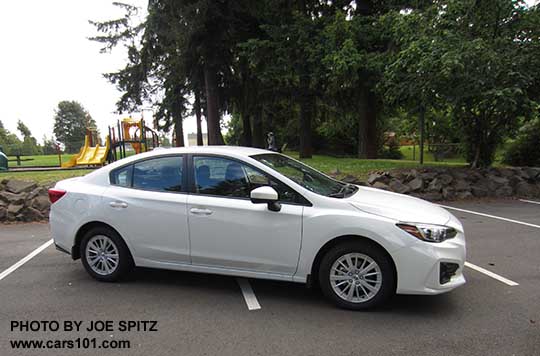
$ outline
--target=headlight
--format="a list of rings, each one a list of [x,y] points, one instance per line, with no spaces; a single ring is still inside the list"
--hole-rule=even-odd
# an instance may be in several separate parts
[[[428,242],[442,242],[448,239],[452,238],[456,236],[457,232],[454,228],[446,226],[438,225],[425,224],[403,223],[396,224],[399,228],[421,240]]]

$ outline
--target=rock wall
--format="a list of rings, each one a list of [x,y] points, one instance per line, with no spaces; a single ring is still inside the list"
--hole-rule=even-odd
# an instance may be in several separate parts
[[[431,167],[418,169],[404,169],[376,172],[371,173],[364,185],[419,197],[430,201],[451,200],[458,200],[472,198],[540,197],[540,168],[490,168],[481,170],[464,168],[435,168]],[[351,181],[350,177],[344,179]]]
[[[430,201],[451,200],[458,200],[472,198],[496,198],[521,197],[536,198],[540,197],[540,168],[491,168],[483,170],[476,170],[464,168],[438,168],[428,167],[419,169],[400,169],[374,172],[369,175],[367,182],[358,180],[355,176],[347,176],[341,179],[348,182],[416,196]],[[48,219],[50,205],[47,191],[52,185],[39,185],[35,183],[11,179],[0,181],[0,223],[19,221],[39,221]]]
[[[11,179],[9,180],[5,179],[0,182],[0,223],[18,221],[40,221],[48,219],[50,205],[48,195],[48,189],[50,185],[45,186],[30,182]]]

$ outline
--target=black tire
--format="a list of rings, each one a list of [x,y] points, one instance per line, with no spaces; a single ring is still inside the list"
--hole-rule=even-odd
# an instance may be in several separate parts
[[[382,304],[395,294],[396,283],[394,270],[392,262],[386,253],[379,246],[363,241],[348,241],[337,245],[330,249],[324,256],[321,262],[319,270],[319,284],[324,295],[340,308],[355,310],[363,310],[372,308]],[[381,273],[382,279],[380,287],[376,293],[369,299],[365,301],[350,302],[339,296],[334,290],[331,284],[330,277],[331,269],[334,263],[341,257],[351,253],[358,253],[367,256],[377,263]]]
[[[83,266],[90,275],[97,280],[105,282],[113,282],[121,280],[124,277],[131,271],[134,265],[131,254],[126,244],[116,231],[105,226],[91,228],[83,237],[80,246],[80,254]],[[95,272],[90,266],[88,259],[87,260],[86,248],[91,239],[99,235],[109,238],[116,248],[118,252],[119,259],[115,269],[110,274],[100,274]]]

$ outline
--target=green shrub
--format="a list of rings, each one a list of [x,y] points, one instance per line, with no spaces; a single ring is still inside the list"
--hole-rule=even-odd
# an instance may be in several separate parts
[[[537,118],[524,125],[519,131],[516,139],[508,148],[503,159],[503,163],[515,166],[540,166],[540,118]]]
[[[388,144],[383,146],[382,147],[379,152],[379,158],[384,159],[392,159],[399,160],[404,158],[404,156],[400,149],[400,147],[396,140],[389,140]]]

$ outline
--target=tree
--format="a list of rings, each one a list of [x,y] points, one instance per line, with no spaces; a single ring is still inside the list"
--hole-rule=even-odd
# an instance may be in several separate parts
[[[238,36],[237,32],[242,31],[243,19],[249,18],[248,11],[252,3],[246,0],[224,1],[194,0],[181,2],[170,0],[150,0],[148,7],[148,17],[141,24],[133,24],[131,18],[136,12],[136,8],[125,4],[116,4],[126,10],[126,15],[120,19],[102,22],[93,22],[100,34],[90,39],[106,44],[103,50],[108,50],[122,42],[128,42],[128,63],[125,68],[115,73],[110,73],[105,76],[124,93],[117,106],[119,111],[130,110],[140,107],[145,100],[158,107],[158,119],[165,121],[164,127],[169,127],[174,122],[178,136],[181,129],[181,120],[188,112],[189,97],[195,96],[197,103],[205,102],[209,144],[223,144],[220,121],[221,114],[227,110],[227,92],[224,88],[225,78],[230,77],[231,63]],[[198,113],[200,107],[196,107],[194,112]]]
[[[24,137],[29,137],[31,136],[31,132],[27,126],[20,120],[18,120],[17,125],[17,129],[21,134]]]
[[[43,144],[42,148],[44,156],[45,155],[50,155],[57,154],[57,146],[56,142],[53,137],[49,138],[45,134],[43,137]]]
[[[0,146],[2,146],[5,154],[8,155],[22,154],[22,143],[18,137],[13,133],[6,129],[0,129]]]
[[[75,101],[60,101],[54,114],[54,126],[53,131],[58,141],[64,144],[68,153],[76,153],[84,143],[85,136],[88,128],[96,128],[97,126],[95,122],[81,104]]]
[[[20,120],[18,120],[17,125],[17,129],[23,137],[23,141],[21,147],[21,153],[24,155],[34,155],[43,153],[41,146],[37,145],[37,140],[32,136],[29,128]]]
[[[394,35],[399,50],[385,73],[385,82],[381,87],[391,102],[423,112],[430,107],[450,105],[455,122],[461,132],[468,162],[474,167],[488,166],[493,162],[495,151],[506,135],[512,133],[522,116],[530,116],[536,105],[529,91],[534,81],[534,69],[528,64],[539,54],[531,48],[538,45],[538,37],[530,36],[527,30],[528,25],[523,21],[528,11],[523,1],[503,0],[488,1],[482,0],[448,0],[436,2],[425,11],[392,14]]]

